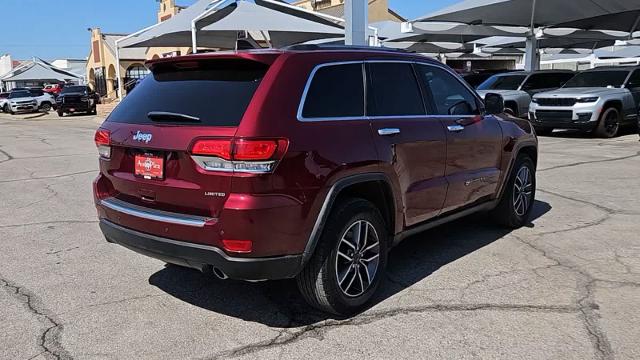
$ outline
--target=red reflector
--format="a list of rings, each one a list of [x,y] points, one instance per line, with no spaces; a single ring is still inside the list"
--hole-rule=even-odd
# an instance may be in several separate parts
[[[238,140],[235,142],[234,159],[239,160],[268,160],[272,158],[278,147],[277,141],[271,140]]]
[[[96,146],[105,145],[110,145],[110,131],[102,129],[98,129],[95,134],[94,139]]]
[[[231,153],[232,145],[231,140],[215,139],[206,139],[202,140],[199,140],[193,145],[192,152],[195,155],[216,156],[227,160],[231,160]]]
[[[222,240],[223,246],[225,250],[229,252],[240,253],[250,253],[252,250],[252,240]]]

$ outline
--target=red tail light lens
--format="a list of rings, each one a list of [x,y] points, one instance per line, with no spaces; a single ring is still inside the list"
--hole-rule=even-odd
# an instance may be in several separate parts
[[[98,152],[101,157],[105,159],[109,159],[111,155],[110,136],[110,131],[102,129],[98,129],[95,134],[94,139],[96,145],[98,149]]]
[[[232,142],[228,139],[202,139],[204,140],[199,140],[194,144],[192,148],[192,152],[194,155],[213,156],[221,158],[227,160],[231,160]]]
[[[226,239],[222,241],[224,249],[228,252],[237,253],[250,253],[252,250],[252,240],[228,240]]]
[[[102,129],[98,129],[95,134],[94,139],[96,146],[105,145],[110,145],[110,131]]]
[[[272,158],[278,148],[278,142],[274,140],[239,140],[235,142],[234,155],[234,159],[239,160],[268,160]]]

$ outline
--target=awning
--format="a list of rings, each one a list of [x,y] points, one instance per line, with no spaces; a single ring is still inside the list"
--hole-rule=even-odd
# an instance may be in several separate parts
[[[637,21],[640,15],[640,1],[636,0],[535,0],[535,9],[533,8],[534,0],[465,0],[441,10],[418,18],[414,21],[445,21],[472,24],[515,26],[531,26],[533,21],[534,27],[558,26],[585,29],[616,30],[630,32],[635,31],[634,26],[638,26]]]
[[[519,27],[498,27],[479,25],[469,25],[457,23],[444,22],[422,23],[416,23],[412,24],[411,32],[402,32],[402,24],[397,22],[389,21],[382,21],[370,25],[379,29],[379,37],[388,42],[449,42],[464,43],[492,36],[524,36],[529,28]]]
[[[77,75],[55,67],[44,62],[35,59],[4,75],[0,80],[5,81],[38,81],[45,80],[66,81],[82,79],[82,77]]]
[[[197,21],[197,42],[199,47],[222,48],[234,48],[239,31],[262,32],[268,33],[268,39],[274,47],[283,46],[321,38],[344,37],[344,28],[340,25],[325,18],[303,10],[262,0],[247,1],[247,0],[222,1],[212,0],[201,0],[187,8],[172,18],[138,35],[121,42],[120,47],[176,47],[191,46],[192,42],[191,24],[193,20],[199,17],[207,11],[216,7],[214,12]]]

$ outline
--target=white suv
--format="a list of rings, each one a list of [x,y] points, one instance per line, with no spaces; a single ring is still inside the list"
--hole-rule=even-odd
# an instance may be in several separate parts
[[[13,114],[19,112],[34,112],[40,110],[49,111],[53,108],[55,101],[52,95],[43,92],[42,90],[35,89],[12,91],[6,99],[0,99],[0,107],[4,112]]]

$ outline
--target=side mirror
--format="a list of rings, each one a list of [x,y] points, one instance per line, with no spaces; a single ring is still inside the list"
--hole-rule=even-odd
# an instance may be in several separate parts
[[[485,94],[485,109],[488,115],[493,115],[502,114],[505,109],[504,101],[503,97],[499,94],[491,93]]]

